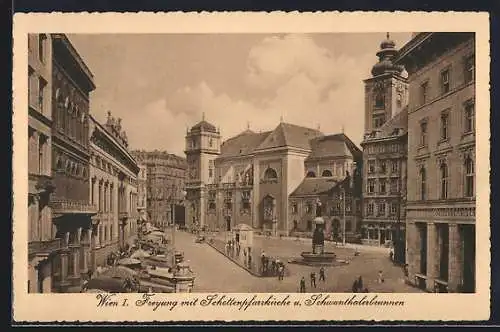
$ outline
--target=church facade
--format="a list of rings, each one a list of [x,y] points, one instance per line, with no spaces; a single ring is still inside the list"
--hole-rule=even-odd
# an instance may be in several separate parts
[[[319,140],[329,139],[318,130],[281,122],[274,130],[263,132],[255,132],[249,129],[223,142],[219,130],[204,119],[189,130],[186,136],[186,153],[188,172],[186,182],[186,225],[193,227],[203,227],[214,230],[227,231],[239,224],[245,224],[257,230],[274,235],[289,235],[298,230],[300,225],[306,225],[307,221],[303,220],[291,209],[290,200],[293,193],[300,186],[307,174],[312,178],[312,172],[323,171],[323,178],[332,180],[344,178],[347,170],[355,169],[355,162],[352,155],[344,160],[334,156],[328,161],[313,153],[315,147],[319,148]],[[347,140],[355,146],[344,134],[341,139]],[[303,201],[297,196],[292,201]]]

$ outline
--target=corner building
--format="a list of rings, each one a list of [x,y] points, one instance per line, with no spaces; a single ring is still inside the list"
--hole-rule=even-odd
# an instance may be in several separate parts
[[[107,257],[111,252],[123,247],[129,238],[137,233],[138,212],[137,207],[138,198],[137,187],[137,179],[139,168],[132,156],[128,151],[128,140],[125,132],[122,128],[121,119],[115,119],[111,115],[109,111],[105,124],[101,124],[90,116],[90,186],[88,199],[93,206],[97,206],[97,214],[92,217],[93,224],[92,241],[92,264],[94,269],[97,265],[103,265]]]
[[[408,151],[407,234],[407,261],[409,265],[409,280],[417,286],[428,291],[451,292],[475,292],[475,106],[475,38],[473,33],[419,33],[400,50],[397,62],[404,65],[409,74],[410,98],[408,112]]]
[[[365,88],[365,135],[361,145],[363,149],[363,204],[364,208],[363,213],[362,240],[364,244],[379,246],[394,246],[395,261],[403,263],[405,254],[405,214],[406,186],[407,133],[409,89],[407,76],[402,65],[394,63],[398,53],[394,42],[388,33],[386,39],[381,42],[380,49],[377,53],[379,60],[371,69],[372,77],[364,80]]]

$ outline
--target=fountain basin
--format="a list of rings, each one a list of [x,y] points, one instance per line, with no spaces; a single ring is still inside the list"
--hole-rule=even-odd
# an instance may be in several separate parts
[[[315,253],[311,252],[302,252],[301,255],[304,261],[309,262],[322,262],[329,263],[334,261],[336,257],[336,255],[332,252]]]
[[[294,264],[304,265],[311,266],[340,266],[349,264],[349,262],[345,260],[337,260],[336,255],[332,252],[325,252],[316,254],[312,252],[301,252],[301,258],[290,260],[289,263]]]

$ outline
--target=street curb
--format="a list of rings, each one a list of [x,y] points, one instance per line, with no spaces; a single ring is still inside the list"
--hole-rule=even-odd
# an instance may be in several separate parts
[[[232,258],[226,255],[224,252],[213,245],[207,242],[208,245],[214,249],[219,253],[228,259],[232,262],[239,267],[243,269],[255,277],[262,278],[264,278],[261,276],[249,269],[244,266],[243,266],[238,262]]]

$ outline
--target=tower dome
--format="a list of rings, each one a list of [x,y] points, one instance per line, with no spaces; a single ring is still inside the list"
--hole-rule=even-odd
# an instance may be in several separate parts
[[[403,70],[403,66],[395,65],[392,60],[398,52],[395,47],[396,45],[394,41],[390,39],[389,33],[387,32],[386,39],[382,41],[380,45],[380,50],[375,54],[379,57],[379,62],[374,65],[371,72],[373,76],[376,76],[387,73],[395,73],[400,74]]]

